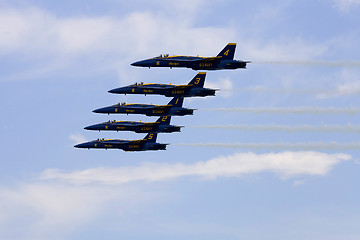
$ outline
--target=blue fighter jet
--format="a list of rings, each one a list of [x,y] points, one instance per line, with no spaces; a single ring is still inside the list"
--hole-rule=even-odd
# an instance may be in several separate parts
[[[155,122],[145,122],[123,121],[115,121],[115,120],[102,123],[85,127],[86,130],[94,130],[103,131],[101,130],[110,131],[132,131],[138,133],[162,132],[168,133],[175,132],[180,132],[181,126],[170,125],[171,116],[162,116]]]
[[[113,89],[108,92],[110,93],[125,94],[151,94],[164,95],[167,97],[173,97],[177,96],[182,97],[190,97],[199,96],[203,97],[208,96],[214,96],[216,89],[203,88],[204,85],[206,74],[205,72],[200,72],[190,81],[188,85],[182,85],[160,84],[151,84],[137,83],[124,87]]]
[[[181,55],[169,56],[169,54],[161,55],[160,56],[132,63],[131,66],[146,67],[175,67],[190,68],[194,70],[212,70],[229,69],[246,68],[247,63],[250,63],[250,61],[233,60],[236,46],[236,43],[228,43],[226,47],[215,57],[184,56]]]
[[[108,139],[99,139],[88,142],[82,143],[74,146],[74,147],[79,148],[84,148],[91,149],[89,148],[102,149],[121,149],[125,151],[135,151],[158,150],[166,150],[166,145],[168,145],[169,144],[158,143],[156,142],[157,134],[158,133],[150,133],[146,135],[144,139],[136,140],[130,140]]]
[[[131,104],[121,103],[107,107],[97,109],[92,112],[98,113],[113,114],[143,114],[147,116],[165,116],[163,115],[172,116],[177,116],[192,115],[194,110],[195,109],[183,108],[182,106],[184,97],[174,97],[167,105],[163,105],[141,104]]]

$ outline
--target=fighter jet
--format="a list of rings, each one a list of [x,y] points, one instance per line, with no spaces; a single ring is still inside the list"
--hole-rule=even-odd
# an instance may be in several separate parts
[[[206,74],[205,72],[200,72],[190,81],[188,85],[182,85],[160,84],[151,84],[137,83],[124,87],[113,89],[107,92],[111,93],[125,94],[153,94],[164,95],[167,97],[173,97],[177,96],[184,97],[190,97],[199,96],[203,97],[208,96],[214,96],[216,89],[203,88],[204,85]]]
[[[162,116],[155,122],[145,122],[123,121],[115,121],[115,120],[102,123],[85,127],[86,130],[95,130],[102,131],[100,130],[111,131],[132,131],[138,133],[163,132],[167,133],[176,132],[180,132],[181,126],[170,125],[171,116]]]
[[[166,145],[168,145],[169,144],[158,143],[156,142],[157,134],[158,133],[150,133],[146,135],[144,139],[136,140],[130,140],[108,139],[99,139],[88,142],[82,143],[74,146],[74,147],[79,148],[84,148],[91,149],[89,148],[110,149],[121,149],[125,151],[135,151],[158,150],[166,150]]]
[[[184,97],[174,97],[167,105],[163,105],[141,104],[131,104],[121,103],[114,105],[94,110],[93,112],[97,113],[114,114],[143,114],[147,116],[161,116],[165,115],[170,116],[178,115],[176,116],[192,115],[194,110],[195,109],[183,108],[182,106]]]
[[[222,51],[215,57],[184,56],[180,55],[171,56],[168,54],[162,55],[149,59],[139,61],[131,64],[132,66],[147,67],[177,67],[190,68],[194,70],[212,70],[229,69],[246,68],[247,63],[250,63],[250,61],[233,60],[236,46],[236,43],[228,43]]]

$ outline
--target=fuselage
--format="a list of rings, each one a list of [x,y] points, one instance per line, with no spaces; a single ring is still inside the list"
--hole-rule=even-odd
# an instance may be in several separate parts
[[[147,142],[143,140],[129,140],[109,139],[100,139],[96,140],[75,145],[76,148],[95,149],[121,149],[125,151],[136,151],[157,150],[166,150],[166,145],[168,144],[157,143],[153,143]]]
[[[193,113],[193,109],[191,109],[180,107],[173,107],[170,105],[159,105],[139,104],[118,104],[106,107],[97,109],[92,112],[98,113],[111,114],[143,114],[147,116],[161,116],[166,115],[173,116],[178,115],[176,116],[192,115]]]
[[[97,124],[85,127],[86,130],[110,131],[132,131],[138,133],[162,132],[168,133],[175,132],[179,132],[181,127],[167,124],[161,124],[158,122],[144,122],[122,121],[109,121],[99,124]]]
[[[189,85],[179,85],[157,84],[149,84],[138,83],[131,85],[110,90],[109,93],[124,94],[138,94],[163,95],[167,97],[193,97],[197,96],[201,97],[210,96],[214,96],[216,91],[215,89],[212,89],[200,87],[193,87]]]
[[[181,56],[170,56],[166,57],[157,57],[139,61],[135,62],[131,64],[132,66],[145,67],[167,67],[174,68],[172,67],[183,68],[190,68],[194,70],[214,70],[229,69],[246,68],[248,61],[235,60],[207,57],[182,56]]]

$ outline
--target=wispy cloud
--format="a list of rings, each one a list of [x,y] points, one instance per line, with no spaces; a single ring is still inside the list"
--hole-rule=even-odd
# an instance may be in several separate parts
[[[227,125],[201,125],[187,126],[187,128],[195,128],[218,129],[238,130],[245,131],[275,131],[298,132],[332,132],[353,133],[360,133],[360,125],[353,125],[349,124],[345,125],[277,125],[273,124],[265,125],[249,125],[245,124],[239,125],[229,124]]]
[[[360,150],[360,142],[341,143],[335,142],[314,142],[292,143],[279,142],[277,143],[243,143],[235,142],[233,143],[175,143],[172,145],[187,146],[194,147],[227,148],[241,149],[262,150],[266,149],[269,150],[300,150],[304,151],[309,150],[336,150],[340,151],[353,150]]]
[[[339,9],[340,10],[344,12],[346,12],[352,9],[352,8],[360,5],[360,0],[333,0],[334,4],[334,7]]]
[[[195,176],[204,178],[233,177],[239,177],[248,174],[253,174],[263,172],[272,172],[282,177],[290,177],[300,175],[325,175],[337,164],[343,161],[351,159],[351,156],[346,154],[329,154],[317,152],[282,152],[280,153],[257,154],[253,153],[238,153],[233,155],[217,157],[204,162],[198,162],[191,164],[187,164],[178,163],[174,164],[162,163],[144,163],[139,166],[133,167],[109,168],[95,168],[78,171],[68,172],[57,169],[48,169],[43,172],[40,179],[45,180],[59,180],[69,182],[76,184],[84,184],[94,182],[105,184],[120,184],[135,181],[163,181],[171,179],[189,176]]]
[[[231,108],[218,108],[200,109],[198,110],[205,111],[214,111],[235,112],[254,113],[258,114],[262,113],[273,114],[344,114],[353,115],[360,114],[360,108],[353,107],[343,108],[337,108],[331,107],[327,108],[321,107],[282,107],[284,108],[279,107],[255,108],[250,108],[235,107]]]
[[[101,213],[105,203],[115,196],[114,192],[104,188],[89,187],[85,186],[80,188],[75,186],[67,186],[59,184],[26,183],[26,184],[17,185],[10,188],[6,187],[0,186],[0,193],[1,197],[0,204],[1,217],[6,225],[0,224],[0,236],[5,239],[13,238],[14,234],[20,239],[49,239],[56,231],[56,235],[64,236],[92,220]],[[15,226],[19,231],[11,231],[5,226]],[[57,229],[62,229],[61,234]],[[21,220],[22,224],[18,225]],[[12,224],[13,220],[16,224]]]
[[[74,144],[78,144],[83,142],[87,142],[88,141],[84,136],[79,133],[73,133],[75,134],[70,134],[69,139],[75,142],[74,143]]]
[[[276,60],[269,60],[267,61],[253,61],[253,63],[264,64],[278,64],[293,65],[312,66],[336,67],[360,68],[360,61],[355,61],[357,60],[352,61],[344,60],[335,61],[321,60],[306,60],[300,61],[288,60],[280,60],[282,61]]]
[[[320,93],[317,94],[317,97],[321,99],[325,99],[333,97],[349,96],[354,95],[360,94],[360,82],[358,81],[353,81],[355,82],[350,82],[342,84],[338,86],[333,90]]]
[[[205,87],[210,88],[216,89],[220,89],[221,90],[217,92],[216,95],[221,96],[225,98],[228,98],[232,96],[233,83],[232,82],[229,78],[221,78],[217,81],[206,81],[205,83]]]

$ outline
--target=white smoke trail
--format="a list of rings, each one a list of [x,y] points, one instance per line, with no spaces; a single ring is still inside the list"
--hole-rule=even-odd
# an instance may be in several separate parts
[[[351,107],[345,108],[337,108],[331,107],[327,108],[315,107],[287,107],[279,108],[281,107],[275,108],[277,107],[259,108],[247,108],[235,107],[233,108],[218,108],[204,109],[200,109],[198,110],[205,111],[212,111],[235,112],[254,113],[259,114],[259,113],[282,114],[342,114],[353,115],[360,114],[360,108]]]
[[[294,65],[311,66],[315,66],[334,67],[340,67],[355,68],[359,68],[360,66],[360,61],[344,60],[333,61],[317,60],[298,61],[290,60],[278,61],[275,60],[271,61],[254,61],[251,63],[266,64],[277,64]]]
[[[183,143],[171,144],[174,145],[196,147],[224,148],[244,149],[261,150],[265,149],[270,150],[280,150],[278,149],[287,150],[360,150],[360,142],[341,143],[335,142],[330,142],[326,143],[322,142],[311,142],[307,143]]]
[[[356,133],[360,134],[360,125],[324,125],[320,126],[312,125],[297,125],[293,126],[287,125],[249,125],[245,124],[241,125],[232,125],[201,125],[189,126],[186,128],[194,128],[217,129],[233,130],[250,131],[276,131],[297,132],[301,132],[305,131],[312,132],[331,132],[352,133]]]

